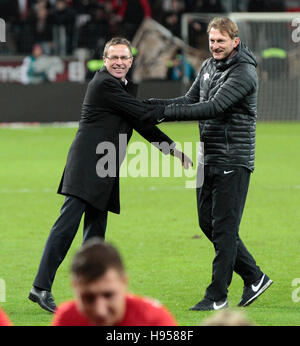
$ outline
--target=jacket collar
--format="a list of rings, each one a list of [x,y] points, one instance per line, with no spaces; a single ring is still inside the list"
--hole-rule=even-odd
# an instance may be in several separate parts
[[[217,70],[225,71],[227,69],[231,66],[237,61],[238,52],[236,49],[236,51],[233,55],[233,56],[228,59],[220,60],[216,60],[213,58],[214,63],[216,66]]]
[[[132,82],[130,80],[126,79],[125,82],[123,81],[119,78],[115,77],[107,71],[107,69],[105,66],[103,67],[99,70],[99,72],[103,72],[107,74],[113,78],[119,81],[122,86],[125,87],[128,85],[128,86],[132,84]]]
[[[129,94],[135,97],[137,97],[137,85],[130,80],[126,79],[127,83],[123,82],[120,78],[117,78],[112,75],[107,71],[106,67],[101,68],[98,72],[107,74],[109,76],[117,80],[120,84],[122,88],[126,90]]]
[[[222,60],[221,61],[213,59],[215,65],[218,70],[224,71],[234,64],[239,63],[248,63],[254,65],[256,68],[257,64],[256,59],[254,55],[250,49],[242,42],[241,41],[235,50],[235,54],[234,52],[233,56],[228,59]]]

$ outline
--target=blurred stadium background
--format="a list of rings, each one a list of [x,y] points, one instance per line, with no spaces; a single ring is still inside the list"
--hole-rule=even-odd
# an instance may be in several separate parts
[[[206,28],[209,19],[216,14],[226,15],[238,22],[241,37],[257,56],[260,83],[259,98],[256,168],[249,194],[242,228],[243,236],[259,262],[275,282],[272,292],[248,310],[251,317],[260,325],[300,325],[299,308],[292,299],[292,281],[299,276],[299,186],[299,128],[300,112],[300,34],[298,28],[300,21],[300,0],[47,0],[0,0],[0,53],[0,89],[1,101],[0,124],[0,226],[2,234],[0,238],[0,277],[6,285],[6,292],[2,293],[3,307],[16,325],[48,325],[52,317],[26,300],[48,232],[58,213],[63,198],[55,194],[69,146],[74,136],[87,83],[102,65],[101,57],[104,44],[110,37],[121,34],[133,41],[135,60],[130,76],[139,87],[139,98],[158,97],[167,98],[182,95],[189,86],[204,59],[209,56],[207,45]],[[182,325],[198,325],[202,316],[191,315],[187,310],[204,291],[211,274],[212,249],[199,230],[195,206],[195,198],[193,189],[185,189],[181,178],[160,178],[136,179],[129,177],[122,180],[122,215],[109,218],[109,236],[124,254],[132,282],[130,287],[134,292],[155,297],[167,305]],[[68,256],[59,271],[54,290],[55,300],[59,303],[72,297],[67,277],[70,258],[81,241],[79,234]],[[199,139],[197,125],[192,123],[178,124],[160,125],[175,141],[196,143]],[[239,301],[241,293],[241,282],[234,278],[230,292],[230,304]],[[53,122],[61,127],[46,126]],[[141,220],[146,232],[141,231]],[[135,135],[133,141],[142,139]]]
[[[139,98],[150,96],[173,97],[183,93],[189,86],[204,59],[208,56],[206,28],[208,20],[215,14],[228,15],[238,23],[242,39],[247,43],[257,56],[260,81],[259,104],[259,120],[299,120],[300,106],[299,96],[300,88],[300,55],[297,26],[300,15],[300,1],[290,0],[167,0],[161,1],[148,0],[0,0],[0,16],[5,22],[5,42],[0,42],[0,87],[2,98],[2,109],[1,122],[27,122],[78,121],[81,102],[88,81],[102,64],[101,56],[105,42],[114,35],[124,35],[134,43],[135,64],[130,76],[139,86]],[[12,93],[16,98],[16,102],[11,102]]]

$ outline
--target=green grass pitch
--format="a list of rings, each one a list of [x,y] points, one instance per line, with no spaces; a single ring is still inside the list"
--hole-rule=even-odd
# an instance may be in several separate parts
[[[211,277],[211,264],[214,254],[212,245],[200,231],[197,222],[195,190],[185,187],[185,182],[191,178],[184,177],[125,177],[121,179],[121,215],[110,214],[108,220],[107,239],[119,248],[125,262],[130,282],[130,291],[160,300],[175,316],[179,324],[185,326],[198,326],[211,312],[196,312],[187,310],[202,298]],[[27,299],[48,233],[56,219],[64,198],[55,193],[64,167],[67,153],[77,128],[38,127],[18,129],[0,128],[0,279],[2,289],[0,306],[7,312],[14,325],[49,325],[53,315],[42,310]],[[258,325],[265,326],[300,325],[300,294],[297,286],[292,286],[293,280],[300,277],[299,253],[300,243],[300,172],[300,123],[259,123],[257,129],[256,169],[252,176],[248,196],[240,230],[241,237],[261,268],[273,279],[274,283],[255,303],[244,310],[249,318]],[[53,288],[53,293],[57,304],[73,297],[69,276],[69,267],[72,256],[82,243],[82,225],[65,260],[58,271]],[[161,124],[162,129],[178,143],[198,142],[198,128],[196,123]],[[234,308],[241,297],[243,286],[241,279],[234,274],[228,297],[230,307]],[[143,140],[139,135],[135,134],[131,142]],[[196,150],[193,146],[193,160],[196,161]],[[128,154],[128,162],[134,158],[134,154]],[[179,162],[176,169],[181,170]]]

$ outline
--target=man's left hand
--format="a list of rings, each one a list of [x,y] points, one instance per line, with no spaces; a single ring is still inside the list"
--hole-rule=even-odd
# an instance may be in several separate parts
[[[187,155],[180,151],[175,148],[173,152],[173,156],[178,158],[179,160],[180,158],[181,163],[184,168],[184,169],[188,169],[189,167],[193,167],[193,163],[192,161]]]

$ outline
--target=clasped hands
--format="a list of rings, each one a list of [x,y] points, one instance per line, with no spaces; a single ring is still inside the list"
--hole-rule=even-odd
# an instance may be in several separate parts
[[[152,105],[150,101],[146,100],[144,100],[143,103],[147,105],[147,111],[141,118],[141,120],[152,124],[157,124],[165,120],[165,114],[164,116],[165,106],[163,105],[153,104]]]

